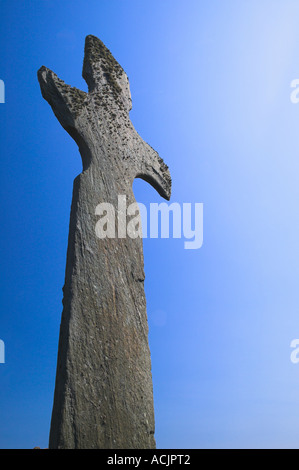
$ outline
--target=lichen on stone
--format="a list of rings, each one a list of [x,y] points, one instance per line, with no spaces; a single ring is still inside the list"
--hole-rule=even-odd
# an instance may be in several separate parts
[[[119,64],[105,45],[99,39],[91,35],[86,38],[83,70],[87,70],[91,68],[95,73],[99,72],[103,76],[117,102],[122,90],[118,82],[124,72],[123,68]]]

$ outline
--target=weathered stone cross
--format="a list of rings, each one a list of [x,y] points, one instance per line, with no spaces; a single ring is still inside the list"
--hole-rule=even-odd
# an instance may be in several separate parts
[[[159,156],[138,134],[130,121],[131,99],[127,75],[102,42],[94,36],[86,36],[83,76],[88,86],[88,93],[67,85],[50,70],[43,66],[37,73],[43,96],[51,106],[55,115],[63,127],[77,143],[83,162],[83,171],[74,181],[70,220],[62,315],[60,330],[55,389],[49,443],[50,448],[155,448],[153,393],[144,283],[142,238],[98,238],[95,232],[96,218],[95,209],[100,202],[108,202],[117,207],[118,195],[125,195],[129,204],[135,202],[132,185],[135,178],[141,178],[148,182],[166,199],[170,198],[171,180],[168,168]]]

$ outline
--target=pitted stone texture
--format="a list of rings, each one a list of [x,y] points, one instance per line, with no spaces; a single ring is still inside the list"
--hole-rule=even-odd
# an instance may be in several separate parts
[[[168,168],[159,156],[137,133],[130,120],[131,98],[128,79],[124,71],[101,41],[93,36],[86,36],[83,75],[88,85],[88,93],[66,85],[55,73],[43,66],[37,73],[43,97],[47,100],[60,123],[78,144],[83,164],[83,171],[74,181],[62,312],[59,342],[55,389],[49,443],[50,448],[155,448],[153,393],[144,283],[144,269],[142,239],[138,238],[100,239],[96,237],[95,226],[98,218],[95,214],[95,207],[102,202],[110,202],[117,208],[118,195],[126,195],[128,204],[135,202],[132,186],[134,179],[138,177],[147,181],[166,199],[170,198],[171,180]]]

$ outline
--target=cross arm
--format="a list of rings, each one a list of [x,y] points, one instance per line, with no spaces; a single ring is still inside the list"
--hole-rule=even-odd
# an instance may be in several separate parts
[[[68,132],[75,127],[74,122],[76,118],[80,113],[84,105],[84,102],[88,94],[80,90],[67,84],[62,80],[53,72],[44,66],[42,66],[38,71],[38,78],[43,98],[50,104],[55,115],[61,124]]]
[[[135,177],[140,178],[144,180],[153,186],[161,196],[167,200],[169,200],[171,195],[171,187],[172,183],[170,173],[168,167],[163,160],[159,155],[150,145],[143,141],[142,142],[142,149],[140,153],[142,157],[139,164],[137,173]]]

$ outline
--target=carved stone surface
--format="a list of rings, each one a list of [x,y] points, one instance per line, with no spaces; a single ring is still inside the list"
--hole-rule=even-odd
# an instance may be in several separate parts
[[[88,85],[88,93],[67,85],[50,70],[43,66],[38,72],[38,78],[43,96],[51,106],[59,122],[78,144],[83,163],[83,171],[74,179],[63,302],[59,342],[55,389],[49,443],[50,448],[155,448],[153,393],[146,307],[144,288],[143,247],[141,238],[97,238],[95,228],[98,218],[95,214],[95,207],[102,202],[112,203],[117,209],[118,195],[126,195],[128,205],[135,202],[132,186],[134,178],[142,178],[151,184],[166,200],[170,198],[171,180],[168,168],[159,156],[138,134],[130,121],[131,97],[127,75],[102,42],[94,36],[86,36],[83,76]]]

